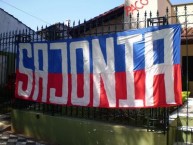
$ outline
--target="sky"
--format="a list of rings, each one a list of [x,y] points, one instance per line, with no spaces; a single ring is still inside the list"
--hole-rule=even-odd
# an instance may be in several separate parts
[[[56,23],[60,22],[62,23],[66,21],[66,20],[70,20],[71,24],[75,21],[77,24],[80,19],[80,22],[83,22],[84,20],[88,20],[105,12],[124,3],[125,0],[0,0],[0,8],[4,9],[7,12],[12,15],[31,28],[35,30],[37,27],[42,27],[49,26]],[[172,0],[170,1],[174,4],[179,3],[193,3],[193,0]]]

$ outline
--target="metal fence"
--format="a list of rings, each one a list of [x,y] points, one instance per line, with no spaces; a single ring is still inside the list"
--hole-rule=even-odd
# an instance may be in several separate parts
[[[80,20],[76,26],[75,21],[72,26],[59,23],[48,27],[37,28],[37,32],[30,29],[28,29],[21,31],[17,31],[0,34],[0,105],[0,113],[10,111],[12,107],[18,109],[29,111],[34,111],[57,116],[67,116],[79,118],[85,118],[91,120],[96,120],[105,122],[135,126],[145,128],[149,131],[160,131],[164,133],[174,130],[176,134],[175,139],[174,139],[177,144],[181,142],[193,142],[191,136],[193,134],[193,130],[191,127],[192,122],[190,123],[191,118],[189,114],[189,110],[190,105],[187,100],[191,98],[184,98],[185,112],[185,117],[180,117],[180,107],[160,108],[138,109],[116,109],[94,108],[85,107],[63,106],[33,102],[14,98],[15,80],[15,64],[17,49],[17,44],[20,42],[30,42],[49,41],[63,39],[68,39],[96,35],[101,35],[120,31],[124,31],[125,25],[129,26],[130,29],[135,28],[147,27],[153,25],[165,25],[169,23],[181,23],[183,28],[182,43],[185,47],[186,56],[186,77],[184,85],[185,85],[185,90],[189,91],[189,65],[188,49],[191,41],[188,36],[188,27],[193,25],[193,23],[188,21],[189,17],[193,19],[193,11],[191,14],[185,4],[183,7],[184,11],[182,14],[178,12],[179,7],[175,7],[173,14],[169,13],[167,8],[165,16],[159,17],[159,12],[157,12],[156,17],[152,17],[152,13],[146,14],[145,12],[143,20],[140,19],[140,15],[138,14],[135,21],[130,14],[130,21],[126,23],[123,18],[123,15],[116,15],[119,21],[115,23],[111,23],[110,18],[102,19],[104,18],[85,21],[80,24]],[[170,125],[172,113],[174,116],[174,125]],[[180,22],[179,18],[183,18],[183,22]]]

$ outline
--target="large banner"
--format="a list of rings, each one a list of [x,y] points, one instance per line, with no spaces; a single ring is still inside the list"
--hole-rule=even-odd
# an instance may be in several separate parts
[[[181,94],[181,79],[180,56],[180,44],[181,30],[180,25],[176,24],[175,25],[159,26],[122,32],[100,36],[96,36],[77,39],[67,39],[60,41],[39,42],[23,43],[19,43],[18,52],[17,67],[16,88],[15,92],[17,98],[46,103],[65,105],[111,108],[137,108],[160,107],[166,107],[174,105],[178,105],[182,103]]]

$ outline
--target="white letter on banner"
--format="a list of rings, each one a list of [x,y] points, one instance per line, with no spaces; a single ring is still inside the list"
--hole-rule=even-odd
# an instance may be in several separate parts
[[[50,88],[50,101],[51,103],[62,104],[67,104],[68,94],[68,72],[67,55],[67,45],[64,41],[64,43],[51,43],[50,45],[50,49],[53,50],[59,50],[61,51],[62,65],[61,63],[62,67],[62,79],[63,77],[62,84],[62,96],[58,96],[54,95],[56,94],[56,89],[54,88]]]
[[[47,100],[47,91],[48,75],[48,44],[46,43],[34,43],[34,57],[35,73],[35,87],[33,96],[33,100],[37,100],[39,93],[40,89],[39,91],[39,84],[40,86],[39,82],[41,78],[42,80],[42,102],[46,102]],[[43,70],[40,70],[39,61],[39,52],[38,52],[39,50],[42,51],[43,63]]]
[[[135,99],[135,95],[134,80],[134,75],[133,68],[134,70],[133,48],[133,44],[136,42],[142,41],[142,35],[140,34],[135,34],[137,35],[123,36],[118,37],[117,42],[119,44],[125,44],[125,62],[126,76],[127,94],[127,99],[120,99],[119,102],[119,106],[122,107],[142,107],[143,105],[143,100],[139,100]]]
[[[145,66],[146,76],[145,87],[146,85],[145,94],[145,100],[146,106],[154,106],[153,91],[153,82],[154,76],[160,74],[164,74],[164,78],[166,95],[166,102],[169,103],[175,103],[174,92],[174,79],[173,60],[173,38],[174,34],[173,29],[169,28],[171,29],[165,29],[153,32],[146,33],[145,36]],[[154,59],[153,42],[154,40],[158,40],[160,39],[164,39],[164,63],[154,65]]]
[[[17,92],[19,96],[22,96],[27,98],[30,97],[32,89],[33,78],[33,74],[32,70],[24,67],[23,60],[23,50],[27,50],[27,54],[28,58],[32,57],[32,53],[31,44],[29,43],[20,43],[19,46],[19,72],[23,74],[27,75],[28,79],[27,84],[27,89],[25,90],[22,89],[23,83],[24,82],[20,81],[18,83],[18,90]]]
[[[106,46],[107,62],[105,62],[98,39],[93,39],[92,42],[92,48],[93,66],[93,90],[94,94],[93,101],[93,105],[94,107],[98,107],[100,104],[100,90],[101,84],[100,80],[101,76],[104,83],[104,87],[106,91],[107,98],[109,103],[109,107],[116,107],[115,82],[115,75],[114,52],[114,41],[112,37],[106,39]]]
[[[73,105],[87,106],[89,104],[90,100],[90,66],[89,49],[89,42],[85,40],[85,41],[72,42],[70,45],[70,59],[71,65],[72,83],[72,94],[71,101]],[[84,88],[83,86],[84,95],[82,97],[78,97],[77,92],[77,85],[80,85],[78,84],[77,83],[77,75],[76,54],[76,50],[78,49],[82,49],[83,53],[83,57],[84,79]]]

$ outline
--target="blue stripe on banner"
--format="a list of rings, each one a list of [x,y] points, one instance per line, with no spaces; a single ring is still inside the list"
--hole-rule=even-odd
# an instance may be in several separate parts
[[[48,70],[50,73],[55,73],[62,72],[62,61],[61,50],[49,50],[48,55],[49,60],[48,58],[49,65]]]
[[[174,56],[173,54],[174,58],[172,59],[174,60],[174,64],[180,64],[181,60],[180,61],[181,55],[181,50],[180,52],[181,48],[180,49],[181,45],[181,26],[178,24],[174,25],[172,25],[174,29],[173,28],[174,32],[173,45],[174,51],[173,52]]]
[[[43,71],[43,54],[42,50],[39,50],[38,52],[39,64],[39,68],[38,69]]]
[[[159,40],[155,40],[153,43],[154,58],[154,64],[159,64],[164,63],[164,39],[157,39]]]
[[[145,56],[144,53],[145,55],[144,51],[145,53],[144,49],[145,45],[144,47],[144,43],[135,43],[134,46],[134,59],[133,57],[134,61],[134,70],[141,70],[145,68],[145,60],[144,62],[145,58]]]
[[[135,30],[130,30],[128,31],[111,34],[96,37],[89,37],[77,39],[67,39],[60,41],[46,42],[39,42],[41,43],[47,43],[48,45],[48,72],[51,73],[61,73],[62,71],[62,61],[61,50],[50,50],[49,46],[51,42],[52,43],[65,42],[67,43],[67,55],[68,73],[72,72],[71,71],[70,60],[70,43],[80,41],[86,41],[89,43],[90,63],[90,70],[91,74],[93,71],[93,67],[92,46],[92,39],[99,39],[100,47],[101,51],[103,55],[103,58],[107,64],[107,54],[108,56],[106,49],[106,38],[110,37],[114,38],[114,64],[113,64],[116,72],[124,72],[125,70],[125,44],[122,44],[118,45],[117,40],[118,37],[123,36],[135,35],[136,34],[142,35],[143,40],[138,42],[134,43],[133,48],[133,59],[134,65],[133,63],[134,68],[133,69],[134,71],[141,70],[145,68],[145,48],[144,35],[149,32],[152,32],[164,29],[171,28],[174,30],[174,34],[173,38],[170,39],[173,40],[173,63],[176,64],[180,64],[180,44],[181,40],[180,36],[181,32],[181,28],[179,24],[174,25],[158,26]],[[163,39],[159,39],[153,42],[154,58],[154,64],[157,64],[164,63],[164,37]],[[84,73],[83,62],[84,64],[83,50],[82,48],[78,48],[76,51],[76,63],[77,73]],[[24,63],[24,67],[34,70],[34,55],[33,51],[32,52],[32,58],[28,58],[27,52],[24,48],[23,53],[23,60],[20,60]],[[39,65],[39,69],[42,70],[43,68],[43,54],[40,50],[38,53],[39,61],[38,59]],[[17,67],[20,58],[18,57],[19,59],[17,61]],[[32,50],[33,50],[33,42],[29,44],[32,44]]]
[[[124,72],[125,70],[125,56],[124,58],[125,54],[125,49],[124,45],[114,45],[116,46],[115,49],[115,71],[118,72]]]
[[[84,61],[82,60],[84,60],[83,56],[83,52],[81,48],[80,48],[76,50],[76,59],[77,57],[76,61],[77,73],[77,74],[81,74],[84,73],[84,70],[83,65],[84,67],[83,63]]]
[[[34,70],[35,69],[34,66],[34,57],[30,58],[29,58],[27,54],[27,50],[24,49],[23,52],[23,61],[24,67]],[[33,51],[32,52],[33,54]]]
[[[67,54],[68,58],[67,59],[68,71],[69,75],[71,73],[71,69],[70,58],[70,49],[68,49],[70,45],[71,40],[67,41],[66,39],[66,42],[68,42],[67,45]],[[64,42],[65,42],[65,41],[64,40]],[[72,42],[73,42],[73,41],[72,40]]]

